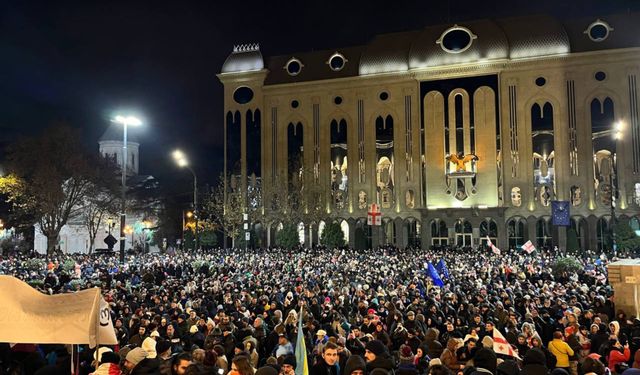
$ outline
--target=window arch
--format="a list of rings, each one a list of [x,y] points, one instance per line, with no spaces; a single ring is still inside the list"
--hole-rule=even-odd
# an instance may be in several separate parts
[[[460,219],[456,221],[455,225],[456,245],[460,247],[473,246],[473,237],[472,233],[473,229],[471,224],[468,220]]]
[[[533,160],[534,182],[536,186],[546,185],[550,191],[554,191],[555,182],[554,155],[554,118],[553,107],[550,102],[545,102],[542,106],[536,102],[531,108],[531,122],[532,140]],[[549,206],[546,197],[540,194],[538,198],[541,198],[543,206]]]
[[[333,206],[337,209],[343,209],[346,205],[348,194],[348,180],[347,141],[347,122],[343,119],[339,120],[335,119],[330,122],[330,130],[331,142],[330,146],[331,160],[329,164],[330,168],[330,183]]]
[[[438,219],[434,219],[431,223],[431,229],[432,245],[437,246],[446,246],[448,243],[448,229],[445,221]]]
[[[545,247],[549,249],[552,245],[552,233],[551,222],[547,216],[543,218],[539,218],[536,222],[536,247],[541,248]]]
[[[496,222],[491,219],[486,219],[481,222],[479,230],[480,234],[480,241],[482,246],[486,246],[487,242],[487,236],[494,244],[497,243],[498,232],[498,228]]]
[[[610,239],[609,230],[609,220],[608,222],[609,217],[602,217],[598,219],[596,227],[596,235],[598,250],[601,251],[609,248]]]
[[[509,248],[513,249],[517,249],[521,246],[526,242],[527,234],[527,223],[525,219],[521,217],[515,217],[510,219],[507,223],[507,234],[508,238]]]

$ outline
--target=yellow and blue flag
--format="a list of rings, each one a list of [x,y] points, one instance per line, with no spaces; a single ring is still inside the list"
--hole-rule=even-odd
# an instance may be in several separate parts
[[[298,328],[296,344],[295,350],[296,364],[295,375],[309,375],[309,369],[307,357],[307,353],[304,335],[302,325],[303,315],[303,307],[301,307],[300,312],[298,318]]]

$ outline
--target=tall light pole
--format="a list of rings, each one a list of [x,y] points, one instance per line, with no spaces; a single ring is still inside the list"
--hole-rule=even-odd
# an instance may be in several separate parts
[[[171,154],[179,167],[188,169],[191,173],[193,177],[193,204],[195,223],[195,250],[199,249],[199,231],[198,224],[199,216],[197,196],[197,176],[194,170],[189,166],[189,162],[185,154],[180,150],[176,150]]]
[[[126,217],[126,177],[127,161],[128,157],[127,152],[127,132],[128,126],[138,126],[143,123],[138,118],[131,116],[117,116],[112,121],[123,125],[123,136],[122,159],[122,176],[121,199],[122,199],[120,227],[120,252],[119,256],[121,265],[124,263],[125,251],[125,245],[126,239],[125,235]]]
[[[612,160],[611,187],[611,222],[610,227],[612,242],[612,248],[615,254],[617,250],[617,240],[615,231],[615,227],[617,224],[616,212],[615,214],[618,193],[617,174],[617,146],[615,152],[611,154]],[[622,139],[623,135],[624,125],[621,121],[614,123],[613,136],[616,142]]]

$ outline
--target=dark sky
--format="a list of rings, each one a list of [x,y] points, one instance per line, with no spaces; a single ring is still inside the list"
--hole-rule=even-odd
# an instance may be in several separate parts
[[[222,164],[222,86],[215,76],[234,44],[259,42],[264,56],[365,44],[376,34],[422,28],[427,25],[472,19],[541,13],[564,17],[594,16],[640,10],[640,1],[624,0],[576,0],[406,1],[214,1],[63,1],[0,0],[0,159],[4,147],[16,137],[37,133],[55,121],[62,120],[82,129],[87,145],[97,147],[97,140],[108,125],[109,118],[119,111],[133,110],[146,121],[141,131],[141,172],[154,175],[164,184],[185,184],[188,189],[189,175],[173,166],[168,153],[174,148],[181,147],[190,154],[194,168],[203,182],[215,183]]]

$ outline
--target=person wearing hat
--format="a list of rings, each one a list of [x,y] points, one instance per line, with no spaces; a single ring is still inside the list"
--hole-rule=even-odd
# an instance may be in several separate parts
[[[159,372],[160,363],[157,358],[147,358],[148,353],[141,348],[135,348],[128,352],[125,359],[124,366],[129,372],[130,375],[145,374],[150,374]]]
[[[278,344],[274,350],[275,357],[278,358],[281,356],[285,356],[290,354],[294,354],[294,350],[292,345],[289,341],[287,337],[284,333],[280,333],[278,337]]]
[[[141,346],[141,348],[147,352],[147,358],[156,358],[157,354],[156,349],[156,343],[155,339],[151,337],[147,337],[143,342]]]
[[[415,362],[415,357],[410,346],[406,345],[401,345],[399,352],[399,363],[396,375],[418,375],[418,371]]]
[[[339,375],[340,371],[338,362],[339,360],[338,349],[337,345],[332,342],[328,342],[323,348],[322,359],[320,360],[310,369],[309,374],[312,375]]]
[[[94,372],[89,375],[121,375],[121,370],[119,366],[120,358],[117,354],[113,353],[112,349],[105,347],[100,347],[98,351],[94,353],[94,359],[96,364],[96,368]]]
[[[314,347],[312,351],[312,353],[319,355],[324,352],[323,351],[324,347],[328,341],[328,337],[326,331],[322,329],[319,329],[316,334],[316,339],[314,343]]]
[[[473,363],[476,370],[470,373],[481,373],[486,374],[487,372],[491,374],[495,374],[497,365],[497,357],[495,353],[492,349],[482,348],[477,350],[473,358]]]
[[[365,354],[366,366],[367,372],[371,373],[374,369],[379,368],[389,371],[393,369],[394,367],[393,359],[391,357],[386,346],[382,342],[378,340],[370,340],[365,346]]]
[[[156,351],[158,356],[161,360],[165,361],[171,358],[172,352],[171,347],[171,343],[167,340],[161,340],[156,343]]]
[[[288,355],[284,357],[281,368],[281,374],[286,375],[294,375],[297,364],[296,359],[294,355]]]
[[[366,364],[362,356],[358,355],[351,355],[347,360],[345,366],[343,375],[365,375],[366,368]]]

